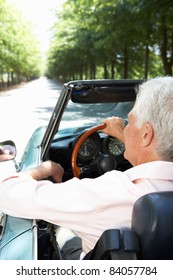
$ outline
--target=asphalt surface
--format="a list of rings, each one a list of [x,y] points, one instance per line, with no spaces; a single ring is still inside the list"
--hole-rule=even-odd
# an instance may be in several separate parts
[[[17,147],[18,155],[19,159],[29,139],[36,128],[42,125],[46,125],[48,122],[58,98],[60,92],[63,85],[55,82],[46,78],[42,77],[42,78],[27,83],[6,91],[0,92],[0,118],[1,122],[0,137],[0,141],[9,140],[13,140]]]

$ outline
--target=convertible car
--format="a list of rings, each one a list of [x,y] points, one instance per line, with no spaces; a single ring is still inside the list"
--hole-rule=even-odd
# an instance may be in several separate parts
[[[131,167],[130,163],[123,157],[124,149],[124,145],[116,138],[105,135],[102,131],[104,127],[104,119],[113,115],[123,118],[126,125],[127,121],[127,115],[132,108],[136,97],[135,89],[143,80],[79,80],[66,83],[63,87],[47,127],[39,127],[33,134],[26,147],[25,151],[19,164],[15,163],[17,170],[23,170],[34,167],[44,161],[49,159],[61,164],[64,169],[63,181],[66,181],[75,176],[81,179],[86,177],[90,178],[94,178],[108,171],[115,169],[123,171]],[[161,215],[166,217],[167,213],[165,207],[159,208],[158,200],[164,201],[164,199],[167,206],[173,204],[166,201],[169,192],[162,194],[151,194],[145,197],[137,203],[134,209],[132,223],[132,228],[122,233],[119,229],[109,229],[103,233],[95,247],[88,256],[88,259],[157,259],[173,258],[173,254],[163,241],[159,234],[169,232],[170,222],[168,227],[164,219],[160,219],[157,213],[161,212]],[[54,232],[54,226],[42,221],[29,220],[10,217],[1,212],[1,217],[0,224],[1,228],[0,249],[0,259],[61,259],[61,255]],[[165,237],[168,242],[172,242],[172,231]],[[168,209],[169,217],[173,210]],[[164,220],[164,225],[162,225],[162,220]],[[170,192],[169,199],[172,194]]]

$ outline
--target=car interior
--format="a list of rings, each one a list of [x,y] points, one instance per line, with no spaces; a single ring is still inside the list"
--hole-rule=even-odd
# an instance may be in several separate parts
[[[96,81],[77,81],[71,82],[66,86],[59,99],[60,99],[60,102],[71,89],[71,91],[68,97],[68,102],[64,101],[65,104],[60,123],[53,124],[54,118],[51,119],[45,137],[51,138],[49,127],[54,126],[54,135],[50,142],[49,148],[46,149],[44,143],[48,141],[45,139],[42,144],[43,148],[42,157],[43,159],[50,159],[61,164],[64,169],[64,173],[63,182],[75,176],[82,178],[86,177],[93,178],[99,176],[107,171],[115,169],[123,171],[131,167],[130,163],[125,160],[123,155],[124,151],[124,145],[118,139],[104,134],[102,130],[104,127],[102,123],[105,118],[115,115],[124,119],[125,124],[127,124],[127,116],[129,112],[133,107],[136,96],[134,87],[141,82],[140,80],[112,81],[98,80]],[[57,119],[60,110],[57,102],[57,109],[56,107],[53,114]],[[64,130],[64,123],[68,127]],[[71,121],[69,121],[69,114],[71,117]]]
[[[86,255],[85,259],[92,260],[112,259],[126,260],[131,259],[148,260],[173,259],[173,206],[172,202],[173,196],[173,192],[162,192],[160,193],[150,193],[140,198],[135,204],[133,209],[131,229],[126,230],[114,229],[108,229],[104,232],[91,252]],[[52,142],[48,154],[50,159],[61,163],[65,170],[64,181],[68,180],[74,176],[81,178],[87,177],[94,178],[109,170],[116,169],[123,171],[132,166],[123,158],[124,146],[119,140],[109,136],[105,136],[101,131],[104,127],[104,123],[93,126],[85,126],[79,127],[72,133],[64,137],[57,139],[56,134]],[[96,90],[88,86],[80,87],[80,93],[72,95],[73,102],[93,102],[92,94]],[[107,89],[105,85],[96,89],[100,100],[106,101],[102,95]],[[115,101],[113,96],[114,86],[109,91],[109,100]],[[130,100],[124,95],[124,101],[134,101],[134,94]],[[121,87],[121,94],[127,90]],[[119,94],[116,101],[121,101]],[[94,102],[97,103],[97,96]],[[124,122],[128,121],[125,117]]]

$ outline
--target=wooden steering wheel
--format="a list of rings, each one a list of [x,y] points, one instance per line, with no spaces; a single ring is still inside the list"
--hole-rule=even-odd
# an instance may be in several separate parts
[[[80,178],[79,177],[81,173],[81,169],[77,166],[77,160],[78,152],[81,146],[88,136],[89,136],[95,132],[99,130],[105,129],[106,125],[107,124],[103,123],[101,124],[100,124],[91,128],[81,135],[75,144],[73,149],[71,161],[72,166],[72,170],[74,177]]]

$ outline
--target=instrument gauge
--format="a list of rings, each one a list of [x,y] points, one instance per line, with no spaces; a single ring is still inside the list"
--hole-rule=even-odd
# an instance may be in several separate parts
[[[84,158],[88,158],[93,157],[93,156],[95,153],[96,147],[95,143],[91,138],[87,138],[81,146],[79,150],[79,155]]]
[[[99,135],[96,133],[91,135],[84,141],[79,149],[78,154],[78,159],[83,160],[90,160],[94,158],[99,152],[101,148],[101,143]]]
[[[110,137],[110,136],[106,138],[106,144],[105,142],[106,149],[109,153],[115,156],[118,156],[123,154],[125,149],[125,147],[123,143],[116,138],[112,137]]]

